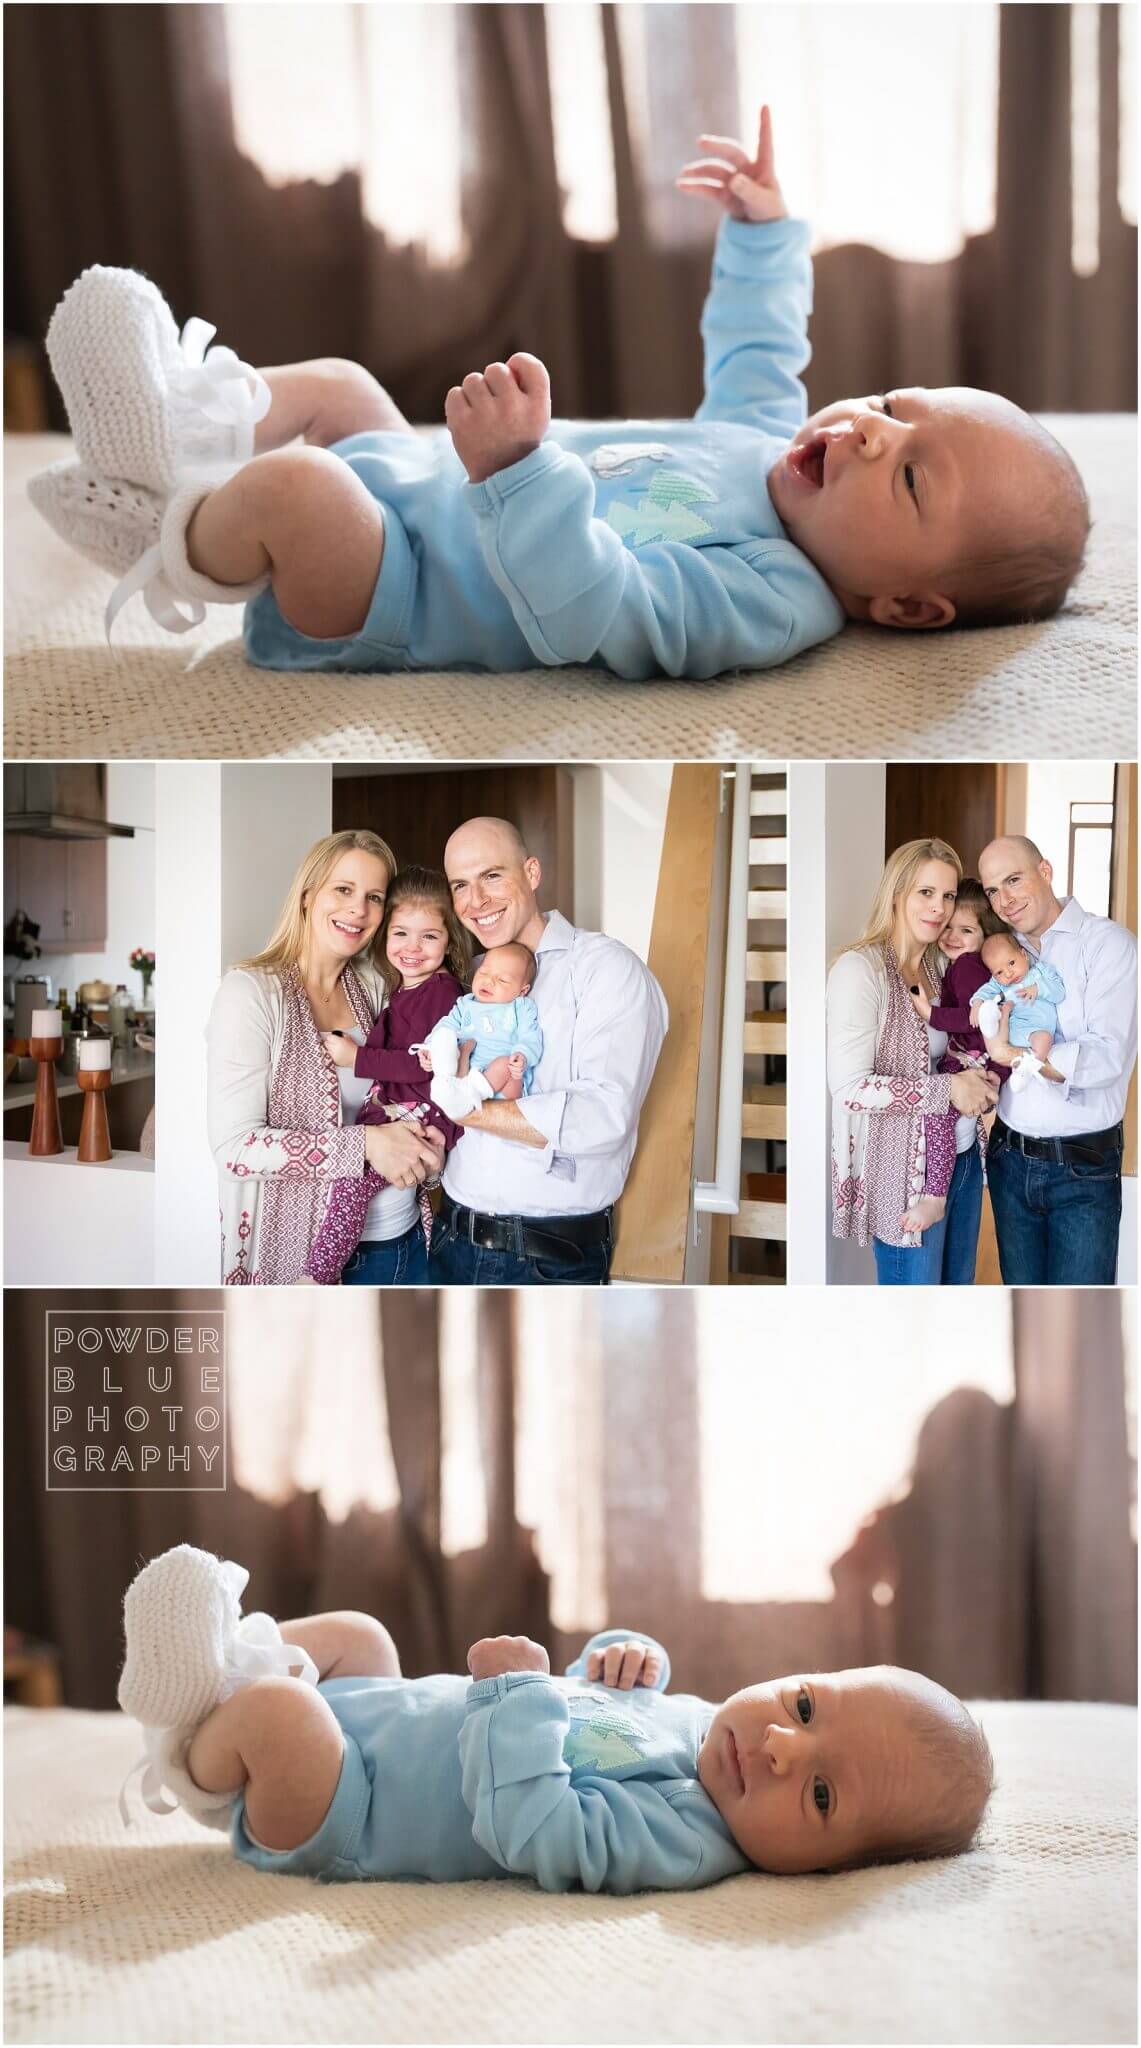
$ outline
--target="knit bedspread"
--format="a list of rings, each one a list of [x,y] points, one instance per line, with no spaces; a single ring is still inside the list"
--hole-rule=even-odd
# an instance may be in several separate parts
[[[243,658],[237,608],[212,607],[204,626],[180,640],[162,632],[137,600],[116,621],[114,651],[106,645],[101,617],[111,580],[60,542],[34,512],[23,489],[28,475],[70,451],[63,436],[11,436],[6,452],[6,755],[50,758],[115,757],[363,759],[850,758],[1132,758],[1136,742],[1136,422],[1132,416],[1066,415],[1047,421],[1076,458],[1091,492],[1094,520],[1087,567],[1061,617],[1044,625],[964,633],[908,634],[853,627],[781,668],[709,682],[620,683],[591,668],[542,669],[476,681],[460,673],[377,675],[281,675],[253,669]]]
[[[689,2042],[934,2043],[1135,2042],[1136,1712],[1127,1707],[1005,1703],[978,1708],[996,1757],[998,1785],[982,1846],[965,1857],[820,1877],[741,1876],[703,1891],[618,1898],[543,1895],[527,1881],[317,1886],[304,1879],[263,1875],[232,1860],[226,1842],[183,1817],[140,1817],[124,1832],[115,1805],[120,1782],[135,1759],[137,1731],[119,1715],[13,1708],[6,1713],[7,1855],[6,2039],[13,2042]]]

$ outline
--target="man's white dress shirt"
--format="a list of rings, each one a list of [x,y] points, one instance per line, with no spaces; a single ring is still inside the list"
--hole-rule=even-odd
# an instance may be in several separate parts
[[[1004,1082],[1000,1092],[999,1113],[1004,1123],[1025,1136],[1071,1138],[1111,1128],[1121,1121],[1136,1053],[1137,1009],[1137,942],[1125,926],[1085,912],[1074,898],[1068,898],[1055,922],[1043,933],[1038,952],[1062,977],[1066,993],[1058,1008],[1058,1031],[1048,1062],[1064,1076],[1063,1083],[1036,1080],[1018,1095]]]
[[[536,951],[539,969],[533,990],[544,1038],[544,1051],[534,1071],[531,1091],[515,1107],[547,1141],[543,1151],[469,1127],[448,1157],[442,1185],[453,1202],[482,1213],[534,1217],[590,1214],[607,1208],[621,1196],[635,1149],[639,1112],[653,1074],[668,1023],[668,1008],[658,983],[640,959],[620,941],[573,927],[558,911],[552,911]]]

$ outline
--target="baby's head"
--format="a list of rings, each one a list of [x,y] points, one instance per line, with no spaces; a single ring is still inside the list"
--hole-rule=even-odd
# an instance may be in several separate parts
[[[718,1709],[698,1756],[698,1776],[744,1854],[762,1870],[784,1874],[957,1853],[970,1845],[994,1786],[993,1761],[983,1733],[956,1696],[919,1674],[893,1667],[874,1667],[767,1682],[736,1693]]]
[[[473,973],[472,992],[478,1001],[497,1004],[509,1002],[528,993],[537,973],[537,964],[534,953],[521,942],[517,941],[489,949]]]
[[[838,401],[810,417],[769,473],[770,497],[790,536],[818,567],[851,618],[904,629],[996,624],[1050,617],[1058,609],[1081,566],[1091,516],[1085,491],[1072,459],[1045,429],[1021,409],[997,395],[964,387],[912,388],[879,397]]]
[[[951,917],[939,941],[940,948],[947,957],[953,959],[965,954],[980,953],[987,938],[1009,931],[995,912],[980,881],[971,875],[960,880]]]
[[[1003,986],[1012,986],[1021,981],[1030,970],[1030,958],[1010,933],[1000,933],[986,939],[980,949],[983,962],[988,968],[992,977]]]

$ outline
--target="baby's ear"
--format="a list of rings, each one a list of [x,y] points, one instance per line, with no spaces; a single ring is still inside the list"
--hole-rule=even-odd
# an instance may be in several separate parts
[[[902,597],[874,597],[869,600],[868,615],[872,622],[883,626],[913,630],[936,629],[948,626],[954,621],[956,608],[952,600],[936,592]]]

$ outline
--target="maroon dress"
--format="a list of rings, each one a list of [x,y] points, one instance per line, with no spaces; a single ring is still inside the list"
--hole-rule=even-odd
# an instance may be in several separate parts
[[[410,1047],[425,1041],[437,1023],[446,1017],[464,990],[455,976],[443,969],[413,990],[395,990],[356,1056],[354,1067],[357,1077],[373,1081],[372,1092],[356,1116],[357,1125],[387,1123],[386,1105],[403,1105],[422,1122],[442,1131],[448,1152],[464,1133],[430,1101],[431,1076],[424,1072]],[[332,1181],[325,1211],[306,1268],[306,1275],[324,1285],[336,1284],[348,1259],[357,1247],[370,1201],[387,1183],[369,1167],[361,1177]]]
[[[982,1033],[970,1024],[970,1006],[977,991],[991,978],[978,953],[963,953],[950,962],[943,977],[940,1002],[931,1008],[930,1028],[948,1033],[948,1047],[936,1071],[952,1075],[963,1071],[960,1062],[951,1055],[955,1051],[971,1055],[971,1064],[990,1066]],[[956,1130],[959,1112],[952,1106],[945,1114],[924,1118],[926,1149],[925,1194],[946,1197],[956,1162]]]

